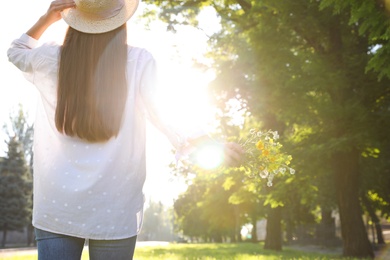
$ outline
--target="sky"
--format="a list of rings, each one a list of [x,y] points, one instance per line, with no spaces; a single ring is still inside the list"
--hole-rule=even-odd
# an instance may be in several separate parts
[[[183,131],[189,133],[199,127],[203,127],[212,121],[213,115],[213,107],[209,103],[207,95],[207,84],[213,77],[213,73],[199,71],[193,68],[192,64],[194,59],[203,59],[203,55],[207,49],[207,35],[219,29],[218,20],[211,10],[207,10],[201,14],[200,26],[203,30],[191,28],[179,28],[178,33],[173,34],[166,31],[166,25],[158,21],[153,21],[147,30],[141,16],[145,5],[141,2],[138,10],[128,23],[129,36],[128,43],[133,46],[144,47],[153,54],[157,62],[159,74],[159,100],[160,106],[165,113],[165,120]],[[10,112],[15,111],[20,103],[28,113],[30,122],[33,122],[38,94],[33,86],[23,78],[22,73],[9,62],[6,53],[11,42],[29,29],[48,8],[51,0],[21,0],[17,1],[4,1],[0,10],[0,37],[0,126],[4,125],[8,120]],[[147,198],[170,205],[180,192],[185,191],[185,185],[171,174],[167,165],[173,161],[170,143],[153,127],[148,127],[147,158],[148,173],[144,190]],[[62,43],[67,26],[63,21],[59,21],[48,29],[40,39],[40,43],[51,41]],[[0,136],[0,156],[5,156],[6,147],[3,141],[7,138],[1,127]]]

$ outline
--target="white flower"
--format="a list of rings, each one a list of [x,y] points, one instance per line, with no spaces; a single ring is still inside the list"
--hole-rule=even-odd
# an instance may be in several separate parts
[[[283,174],[286,172],[286,168],[282,167],[280,169],[279,167],[279,172]]]
[[[266,170],[264,170],[259,173],[259,174],[261,178],[267,178],[269,174],[270,173]]]
[[[295,174],[295,170],[292,168],[290,168],[290,174]]]
[[[273,185],[272,182],[273,181],[268,181],[267,184],[268,187],[271,187]]]
[[[274,131],[273,133],[273,137],[275,140],[279,139],[280,136],[279,135],[277,131]]]

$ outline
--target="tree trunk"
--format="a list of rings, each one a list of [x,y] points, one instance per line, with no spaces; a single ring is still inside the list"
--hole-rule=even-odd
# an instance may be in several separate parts
[[[214,243],[222,243],[223,241],[222,236],[219,231],[215,231],[212,235],[212,239]]]
[[[370,201],[366,194],[361,197],[361,198],[364,205],[373,223],[374,223],[377,237],[377,243],[381,245],[384,244],[385,244],[385,239],[384,241],[383,233],[379,218],[377,216],[373,207],[372,206]]]
[[[236,232],[237,239],[237,243],[238,241],[239,243],[243,241],[242,238],[241,233],[241,229],[238,229]]]
[[[285,239],[286,239],[288,244],[291,245],[293,241],[293,233],[294,227],[293,222],[290,217],[287,217],[286,224],[286,235]]]
[[[35,245],[34,232],[34,228],[31,223],[29,225],[28,223],[27,230],[27,246]]]
[[[335,220],[332,216],[332,210],[324,209],[322,206],[321,211],[321,223],[320,223],[317,235],[318,241],[319,239],[319,244],[323,246],[333,246],[336,240],[336,229]]]
[[[3,228],[3,232],[2,245],[1,243],[2,248],[5,248],[6,243],[7,229],[7,223],[4,223]]]
[[[251,241],[255,243],[258,241],[257,238],[257,218],[253,218],[252,221],[252,225],[253,227],[251,233]]]
[[[335,153],[332,161],[333,163],[333,171],[335,179],[338,204],[340,215],[341,227],[343,243],[343,255],[349,257],[368,257],[373,258],[374,254],[373,249],[369,241],[362,217],[362,212],[359,200],[359,183],[358,162],[359,154],[356,150],[352,149],[349,151]]]
[[[269,213],[267,218],[266,231],[266,236],[265,240],[264,249],[274,250],[278,251],[282,250],[282,242],[281,221],[281,212],[282,208],[280,207],[276,207],[278,208],[271,208],[269,209]]]
[[[240,212],[239,205],[234,205],[233,210],[234,208],[235,226],[234,231],[234,235],[235,241],[233,242],[242,242],[241,233],[240,216]]]

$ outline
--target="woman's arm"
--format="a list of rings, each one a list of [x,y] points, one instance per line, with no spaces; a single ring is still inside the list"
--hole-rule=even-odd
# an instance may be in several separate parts
[[[205,145],[218,145],[224,155],[224,164],[228,166],[239,166],[242,162],[244,151],[242,147],[238,144],[233,142],[219,143],[204,132],[200,131],[197,133],[193,133],[189,136],[185,136],[184,141],[182,136],[174,131],[172,128],[165,124],[159,114],[159,110],[156,106],[156,65],[152,56],[146,55],[148,61],[144,67],[142,77],[140,89],[140,93],[143,105],[147,113],[147,116],[154,126],[167,136],[170,141],[177,151],[177,157],[185,156],[190,154]]]
[[[52,2],[47,12],[25,33],[19,38],[14,40],[11,45],[7,52],[8,57],[9,61],[13,63],[17,68],[24,72],[25,77],[30,81],[33,81],[34,61],[37,62],[39,59],[39,53],[33,50],[38,44],[38,40],[48,27],[55,22],[61,19],[61,11],[75,6],[74,2],[70,0],[57,0]]]
[[[75,2],[72,0],[58,0],[51,2],[50,6],[46,13],[42,16],[39,19],[26,33],[26,34],[35,39],[38,40],[46,30],[49,26],[61,19],[61,12],[66,9],[75,7]]]

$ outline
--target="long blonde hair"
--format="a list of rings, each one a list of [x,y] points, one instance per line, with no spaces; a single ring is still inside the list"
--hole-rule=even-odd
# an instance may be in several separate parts
[[[69,27],[60,54],[59,73],[55,119],[56,127],[58,131],[69,136],[76,136],[90,142],[103,142],[108,140],[112,137],[118,135],[123,115],[127,94],[126,72],[127,56],[127,35],[126,24],[110,32],[99,34],[91,34],[83,33]]]

